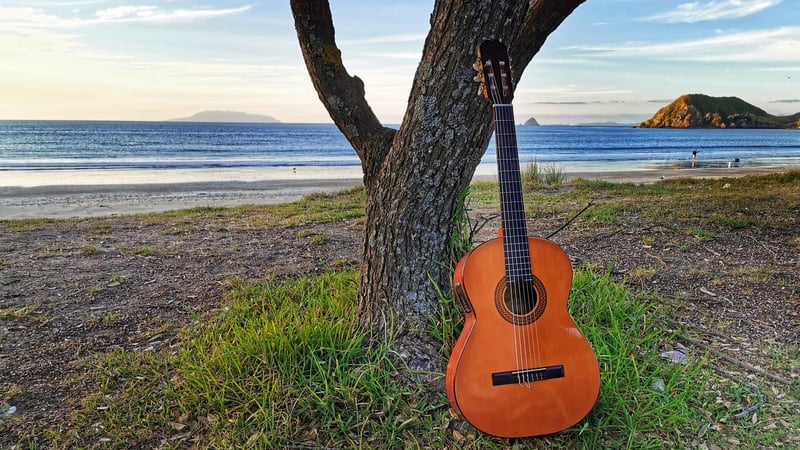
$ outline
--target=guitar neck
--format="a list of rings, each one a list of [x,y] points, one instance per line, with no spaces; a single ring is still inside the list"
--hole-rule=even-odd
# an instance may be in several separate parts
[[[501,207],[501,222],[503,230],[504,257],[507,281],[512,282],[532,279],[530,263],[530,256],[522,190],[522,186],[513,109],[512,104],[494,104],[494,111],[495,132]]]

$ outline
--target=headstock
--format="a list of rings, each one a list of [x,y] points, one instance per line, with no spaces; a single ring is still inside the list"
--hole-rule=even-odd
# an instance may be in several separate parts
[[[478,73],[475,79],[481,83],[480,91],[486,99],[490,100],[493,104],[510,104],[513,98],[513,90],[509,59],[506,47],[502,42],[494,40],[483,41],[477,51],[477,60],[473,67],[475,68]]]

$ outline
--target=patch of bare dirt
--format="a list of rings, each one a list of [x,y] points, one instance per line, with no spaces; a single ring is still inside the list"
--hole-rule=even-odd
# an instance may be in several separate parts
[[[0,325],[0,405],[15,405],[14,420],[0,421],[0,447],[11,445],[35,423],[38,429],[56,429],[71,406],[76,405],[82,394],[71,380],[80,376],[81,361],[87,356],[115,348],[156,350],[176,341],[179,329],[218,307],[223,300],[225,280],[234,277],[250,279],[311,273],[342,265],[356,264],[360,255],[361,226],[358,220],[293,227],[245,226],[248,217],[233,219],[220,214],[161,220],[125,217],[33,225],[19,230],[0,223]],[[655,291],[675,301],[675,323],[709,346],[763,371],[791,382],[799,376],[775,360],[774,346],[797,345],[800,332],[800,264],[796,229],[752,230],[714,230],[713,236],[698,237],[686,232],[692,223],[652,224],[642,217],[628,217],[625,229],[584,226],[580,220],[552,238],[566,250],[576,266],[593,266],[609,271],[638,290]],[[545,236],[563,224],[565,217],[541,217],[529,223],[530,235]],[[479,239],[491,238],[497,227],[490,224],[483,228]],[[474,211],[477,220],[495,211]]]
[[[11,444],[34,423],[47,428],[55,426],[82,393],[73,391],[82,358],[119,347],[126,349],[157,349],[175,341],[179,329],[219,306],[224,296],[224,281],[231,278],[257,279],[318,272],[334,266],[354,263],[360,244],[359,228],[351,221],[289,228],[273,227],[250,229],[232,225],[224,216],[201,216],[188,223],[184,220],[158,222],[128,217],[37,225],[30,230],[12,230],[0,224],[0,332],[0,405],[14,406],[13,420],[0,420],[0,448]]]

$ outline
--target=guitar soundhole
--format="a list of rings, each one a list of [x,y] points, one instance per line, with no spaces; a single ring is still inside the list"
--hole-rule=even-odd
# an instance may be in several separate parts
[[[495,301],[496,307],[501,316],[507,321],[515,325],[526,325],[532,323],[540,317],[545,309],[547,298],[545,289],[543,284],[535,275],[533,281],[517,281],[507,284],[505,278],[501,279],[496,288],[495,293]]]
[[[525,315],[531,312],[535,308],[537,293],[532,283],[525,281],[517,281],[506,285],[504,296],[504,302],[508,310],[515,315]]]

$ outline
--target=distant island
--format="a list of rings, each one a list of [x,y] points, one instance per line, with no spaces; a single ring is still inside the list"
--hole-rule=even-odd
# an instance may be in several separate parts
[[[534,117],[531,117],[523,123],[523,126],[538,126],[540,125]]]
[[[658,110],[654,116],[640,124],[639,128],[800,128],[800,112],[790,116],[775,116],[737,97],[716,97],[700,94],[685,94],[676,99],[668,105]]]
[[[245,123],[279,123],[280,121],[269,115],[262,115],[231,111],[204,111],[195,114],[189,117],[173,119],[169,121],[192,122],[222,122]]]

